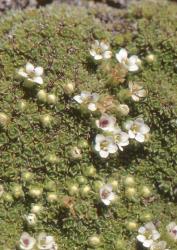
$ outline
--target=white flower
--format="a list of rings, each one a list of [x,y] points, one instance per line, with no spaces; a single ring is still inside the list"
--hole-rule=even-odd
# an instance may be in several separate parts
[[[150,248],[150,250],[170,250],[166,248],[167,243],[165,241],[161,241],[159,242],[153,242]]]
[[[99,190],[101,200],[106,206],[110,205],[111,201],[113,201],[114,200],[116,196],[114,192],[112,192],[113,188],[111,184],[107,184],[103,185],[100,189],[100,192]]]
[[[137,236],[137,240],[142,243],[143,246],[147,248],[150,248],[152,246],[153,242],[160,238],[160,234],[156,229],[155,225],[151,222],[148,223],[144,225],[146,226],[144,226],[139,228],[138,233],[139,231],[139,235]]]
[[[94,111],[97,109],[97,105],[96,105],[99,98],[99,95],[96,93],[91,93],[86,91],[82,91],[80,95],[77,95],[73,97],[74,100],[80,104],[86,105],[87,106],[89,110]]]
[[[56,244],[53,236],[48,235],[45,233],[40,233],[37,240],[37,245],[38,249],[43,250],[56,250],[58,249],[57,244]]]
[[[95,139],[95,150],[99,152],[99,154],[102,158],[106,158],[110,155],[109,154],[115,153],[118,149],[118,148],[114,141],[112,137],[109,136],[105,137],[104,135],[98,134]]]
[[[26,79],[26,80],[30,82],[39,84],[39,85],[43,84],[43,80],[42,78],[43,72],[43,68],[38,66],[39,67],[35,67],[30,63],[28,62],[25,67],[26,68],[21,68],[18,70],[18,74],[22,77]]]
[[[114,129],[113,134],[114,141],[120,150],[123,151],[123,147],[128,145],[129,143],[129,135],[121,130],[118,126],[117,128]]]
[[[32,250],[36,242],[36,240],[27,233],[25,232],[23,232],[20,239],[19,246],[21,250]]]
[[[176,242],[177,240],[177,224],[174,222],[172,222],[166,227],[169,234]]]
[[[142,98],[146,96],[146,91],[147,90],[143,89],[143,87],[135,83],[131,82],[129,82],[129,88],[131,96],[134,101],[138,101]]]
[[[106,115],[108,114],[102,114],[101,118],[98,120],[96,120],[96,123],[97,127],[102,129],[102,130],[110,132],[114,130],[114,127],[116,122],[116,118],[112,116]]]
[[[112,54],[112,53],[109,49],[109,44],[106,43],[102,41],[100,42],[97,40],[95,40],[95,42],[92,46],[90,52],[91,56],[96,60],[107,59],[111,58]]]
[[[25,219],[28,225],[32,225],[31,226],[36,224],[37,220],[37,218],[35,214],[34,213],[30,213],[30,214],[24,216]]]
[[[139,118],[138,118],[134,121],[128,121],[125,123],[125,127],[128,132],[130,138],[133,139],[137,140],[139,142],[144,142],[145,140],[145,136],[150,130],[150,128],[145,124],[144,123],[143,119]]]
[[[118,61],[120,63],[125,66],[125,69],[126,67],[128,71],[137,71],[139,68],[139,60],[138,56],[134,55],[128,58],[128,54],[127,50],[122,48],[117,54],[116,52],[116,58]]]

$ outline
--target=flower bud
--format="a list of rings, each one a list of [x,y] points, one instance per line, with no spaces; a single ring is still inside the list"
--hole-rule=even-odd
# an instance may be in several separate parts
[[[34,213],[30,213],[30,214],[24,216],[24,218],[26,222],[29,226],[34,226],[36,224],[37,220],[37,218],[35,214]]]
[[[129,221],[131,222],[127,222],[127,229],[131,231],[135,231],[137,228],[137,223],[133,221]]]
[[[119,239],[115,242],[114,246],[115,244],[115,249],[118,250],[125,250],[126,249],[125,242],[124,240],[120,239]]]
[[[127,188],[125,193],[127,198],[131,198],[130,199],[135,197],[136,193],[136,189],[132,187],[128,187],[130,188]]]
[[[46,115],[41,116],[40,120],[43,127],[50,127],[51,126],[52,118],[51,116],[46,114]]]
[[[7,127],[10,121],[9,117],[4,113],[2,112],[0,112],[0,126],[4,128],[5,127]]]
[[[86,167],[83,172],[84,174],[85,175],[89,177],[94,177],[96,174],[96,170],[94,166],[92,165],[87,167]]]
[[[4,188],[3,185],[0,185],[0,198],[1,198],[4,192]]]
[[[19,198],[24,196],[24,191],[23,193],[22,186],[20,185],[14,185],[12,189],[13,196],[16,198]]]
[[[89,194],[91,190],[90,186],[86,185],[82,187],[81,190],[81,195],[84,197],[88,196],[88,194]]]
[[[88,242],[91,247],[96,247],[100,245],[101,241],[99,236],[95,235],[94,235],[90,237],[89,236]]]
[[[51,180],[47,180],[45,183],[45,189],[49,191],[54,191],[56,187],[56,186],[55,182]]]
[[[88,141],[83,139],[84,140],[80,140],[78,143],[78,146],[81,148],[85,148],[83,149],[88,148],[89,144],[88,145]]]
[[[77,179],[78,183],[81,184],[81,185],[86,183],[87,181],[87,179],[83,176],[78,176]]]
[[[147,186],[143,186],[141,190],[142,196],[145,198],[149,198],[151,195],[151,191]]]
[[[33,173],[27,171],[22,173],[22,177],[23,181],[28,182],[30,182],[33,178]]]
[[[75,146],[75,147],[72,148],[70,153],[73,160],[74,159],[81,159],[82,157],[81,151],[80,148],[79,148]]]
[[[146,61],[149,63],[153,63],[155,60],[155,55],[154,54],[150,54],[146,56]]]
[[[118,187],[118,181],[113,179],[111,179],[107,182],[111,184],[114,190],[116,190]]]
[[[144,222],[148,222],[152,220],[152,214],[148,213],[145,213],[141,215],[140,219]]]
[[[9,193],[4,193],[3,196],[4,201],[9,203],[13,202],[13,198],[11,194]]]
[[[46,103],[47,99],[47,92],[44,90],[42,89],[38,91],[37,96],[38,100],[41,102]]]
[[[100,181],[95,181],[94,184],[94,189],[97,193],[100,189],[104,184],[104,182]]]
[[[118,112],[123,116],[127,116],[129,112],[129,108],[128,105],[124,104],[120,104],[118,107]]]
[[[18,104],[19,109],[22,113],[27,107],[27,102],[25,100],[21,100]]]
[[[68,190],[69,194],[73,196],[73,195],[77,195],[79,191],[78,185],[76,184],[71,184],[70,186],[69,184]]]
[[[47,200],[49,203],[53,203],[57,201],[58,199],[58,197],[56,193],[52,192],[50,193],[48,193],[47,196]]]
[[[75,89],[75,84],[73,82],[69,82],[65,84],[64,87],[64,93],[68,95],[72,95],[70,94],[74,93]]]
[[[42,194],[43,190],[41,189],[43,188],[34,187],[30,188],[29,193],[30,196],[34,198],[40,198]]]
[[[43,208],[42,205],[38,204],[33,204],[31,208],[31,213],[38,214],[42,211]]]
[[[124,181],[124,184],[127,186],[134,186],[135,184],[134,178],[131,176],[127,176]]]
[[[47,99],[47,103],[51,105],[52,105],[56,104],[57,100],[57,97],[53,94],[48,94]]]
[[[49,163],[54,164],[58,162],[59,160],[59,159],[55,154],[51,153],[52,154],[48,154],[46,157],[46,159]]]
[[[142,60],[139,58],[137,58],[137,64],[140,68],[142,65]]]

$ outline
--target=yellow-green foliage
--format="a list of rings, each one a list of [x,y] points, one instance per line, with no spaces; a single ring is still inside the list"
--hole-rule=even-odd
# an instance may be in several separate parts
[[[117,241],[125,239],[125,244],[122,249],[136,249],[136,240],[137,230],[132,230],[127,226],[129,222],[135,222],[140,227],[147,219],[147,214],[151,215],[152,221],[158,223],[160,232],[164,232],[164,238],[171,250],[175,250],[175,244],[166,236],[165,227],[169,222],[175,219],[176,213],[175,201],[177,177],[176,172],[177,160],[176,155],[177,149],[176,136],[177,122],[176,109],[177,99],[176,82],[177,76],[176,17],[177,9],[176,5],[146,4],[132,7],[129,11],[114,11],[111,15],[111,10],[103,10],[114,17],[114,21],[108,25],[95,19],[99,10],[88,10],[66,6],[12,13],[0,20],[0,111],[6,114],[8,118],[1,130],[0,137],[0,180],[6,190],[0,204],[0,222],[1,226],[0,243],[0,249],[13,249],[23,231],[36,235],[43,230],[55,236],[60,249],[65,250],[72,249],[90,249],[88,238],[93,235],[99,235],[102,245],[97,249],[120,249]],[[64,93],[64,85],[69,82],[74,82],[76,86],[74,95],[83,90],[89,90],[94,92],[111,94],[123,101],[120,90],[126,88],[128,80],[134,80],[142,83],[148,91],[148,97],[141,102],[136,104],[128,101],[131,110],[130,117],[142,116],[151,129],[150,140],[144,144],[132,143],[124,151],[104,161],[93,152],[92,145],[95,136],[98,132],[94,127],[93,123],[94,119],[89,113],[81,113],[79,105],[74,102],[72,98]],[[142,70],[138,73],[128,75],[128,79],[121,85],[113,86],[107,83],[107,77],[99,66],[89,60],[89,48],[94,39],[107,39],[115,52],[121,47],[125,47],[133,54],[137,54],[143,61]],[[52,106],[39,102],[37,98],[37,89],[24,88],[23,82],[16,77],[16,71],[28,61],[44,68],[44,89],[49,93],[54,93],[57,97],[57,104]],[[118,199],[112,206],[105,208],[100,202],[98,192],[98,181],[107,182],[118,181]],[[38,223],[32,228],[26,226],[22,215],[30,213],[32,203],[40,203],[45,207],[38,217]],[[127,198],[125,189],[124,180],[127,175],[134,175],[136,194],[133,199]],[[40,198],[32,198],[29,191],[33,186],[42,188],[43,192]],[[51,126],[47,127],[42,126],[41,120],[44,114],[52,117]],[[148,186],[152,193],[149,199],[143,198],[141,192],[143,186]],[[81,159],[73,159],[71,152],[74,147],[81,148]],[[58,197],[56,202],[50,203],[47,198],[49,192],[55,192]],[[23,189],[21,198],[16,198],[14,190],[18,183]],[[153,53],[156,59],[152,64],[148,64],[145,59],[148,53]],[[32,179],[28,181],[23,180],[25,171],[33,173]],[[87,184],[91,189],[88,195],[83,194],[83,188]],[[78,192],[73,194],[73,184],[78,188]],[[92,166],[96,169],[96,173],[92,173]],[[116,64],[115,58],[112,66]]]

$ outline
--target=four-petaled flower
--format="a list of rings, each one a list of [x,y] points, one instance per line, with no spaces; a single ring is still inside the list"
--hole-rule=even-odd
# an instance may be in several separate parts
[[[37,245],[38,249],[43,250],[56,250],[58,249],[57,244],[56,244],[53,236],[48,235],[45,233],[40,233],[37,240]]]
[[[116,52],[116,58],[120,64],[122,64],[128,71],[132,71],[133,72],[138,70],[139,68],[139,64],[140,58],[139,60],[138,56],[134,55],[128,58],[128,53],[126,49],[122,48],[117,54]]]
[[[95,139],[95,150],[99,152],[99,154],[102,158],[106,158],[110,155],[109,154],[115,153],[118,149],[118,148],[113,139],[111,136],[106,136],[99,134],[98,134]]]
[[[169,234],[176,242],[177,240],[177,224],[174,222],[170,222],[172,223],[168,223],[170,224],[166,227]]]
[[[142,118],[138,118],[134,121],[130,121],[132,120],[126,122],[125,125],[126,130],[128,130],[129,137],[132,139],[134,139],[138,141],[139,142],[144,142],[145,140],[145,136],[150,130],[150,128],[145,124],[143,119]]]
[[[90,52],[90,54],[94,59],[95,60],[107,59],[111,58],[112,54],[112,53],[109,49],[109,44],[107,44],[107,43],[103,41],[99,42],[98,40],[95,40],[95,42],[92,46]]]
[[[150,250],[170,250],[166,248],[167,243],[164,241],[160,241],[158,242],[153,242],[150,248]]]
[[[130,94],[133,100],[137,102],[138,101],[142,98],[146,96],[146,94],[147,94],[145,89],[141,86],[135,83],[131,82],[129,82],[128,87],[129,85]]]
[[[114,192],[113,191],[112,192],[113,188],[111,184],[107,184],[103,185],[100,189],[100,192],[99,190],[101,200],[106,206],[110,205],[111,201],[113,201],[114,200],[116,196]]]
[[[144,225],[145,226],[140,227],[138,231],[139,235],[137,236],[137,240],[142,243],[143,246],[147,248],[150,248],[152,246],[153,242],[160,238],[160,234],[156,229],[155,225],[151,222],[148,223]]]
[[[96,120],[96,123],[97,127],[103,130],[108,132],[112,132],[114,129],[114,127],[116,122],[116,118],[112,116],[110,116],[106,114],[102,114],[101,118],[98,120]]]
[[[24,232],[23,232],[20,239],[19,246],[21,250],[32,250],[36,242],[35,238],[31,237],[28,233]]]
[[[99,99],[99,95],[96,93],[91,93],[87,91],[82,91],[80,95],[77,95],[73,97],[74,100],[80,104],[86,105],[89,110],[94,111],[97,109],[97,102]]]
[[[20,68],[18,71],[18,75],[19,75],[24,78],[29,82],[35,83],[40,85],[43,84],[43,80],[42,78],[43,72],[43,68],[39,66],[38,67],[34,67],[31,63],[28,62],[25,67],[26,68]]]

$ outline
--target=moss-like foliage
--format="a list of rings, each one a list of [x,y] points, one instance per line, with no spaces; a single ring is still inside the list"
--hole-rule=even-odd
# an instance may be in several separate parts
[[[177,148],[177,140],[176,136],[177,122],[176,108],[177,100],[176,82],[177,76],[176,18],[177,6],[173,4],[150,4],[134,5],[129,11],[114,11],[103,9],[102,17],[109,15],[108,21],[113,21],[104,23],[104,18],[100,18],[100,9],[94,9],[88,10],[66,6],[12,13],[0,20],[0,111],[6,114],[5,119],[1,112],[0,119],[2,126],[0,134],[0,180],[5,189],[0,205],[0,221],[1,225],[0,244],[0,249],[14,248],[19,239],[22,232],[27,231],[34,236],[44,230],[55,236],[59,249],[90,249],[89,236],[96,235],[100,236],[101,245],[96,249],[137,249],[136,243],[137,227],[141,226],[145,221],[151,220],[158,225],[163,236],[171,250],[176,250],[175,244],[166,234],[165,226],[176,218],[175,196],[177,192],[177,179],[176,172],[177,160],[176,156]],[[75,91],[73,95],[85,90],[112,95],[124,103],[123,91],[130,80],[140,82],[148,91],[148,96],[142,101],[135,104],[128,99],[127,103],[130,108],[130,117],[142,116],[151,129],[150,140],[144,144],[132,143],[126,147],[124,151],[104,160],[94,153],[92,144],[95,136],[98,132],[93,123],[95,118],[88,112],[82,112],[80,107],[64,89],[65,84],[72,81],[75,85]],[[106,73],[106,66],[95,65],[89,58],[89,48],[95,39],[101,40],[105,39],[110,42],[113,51],[117,51],[120,47],[125,47],[133,54],[137,54],[143,61],[141,70],[137,74],[129,73],[126,81],[121,85],[113,85]],[[25,88],[22,81],[17,78],[16,71],[28,62],[44,67],[44,82],[43,89],[58,96],[56,105],[50,105],[40,102],[37,97],[37,89],[31,89]],[[115,180],[119,183],[116,189],[118,199],[108,208],[101,204],[99,196],[99,182],[111,182],[115,184]],[[24,221],[24,215],[30,213],[32,204],[40,203],[43,208],[34,227],[28,227]],[[130,199],[124,181],[127,175],[135,176],[135,196]],[[155,56],[155,61],[150,64],[145,61],[147,54],[152,52]],[[142,192],[144,186],[150,187],[151,191],[150,197],[144,198]],[[39,188],[43,191],[41,197],[35,198],[31,191],[35,188]],[[51,118],[50,126],[45,126],[43,117],[48,114]],[[56,201],[51,202],[51,192],[58,196]],[[77,158],[75,146],[81,150],[81,156]],[[28,180],[27,172],[32,173],[32,177]],[[114,58],[112,68],[118,63]],[[22,189],[19,193],[19,185]]]

